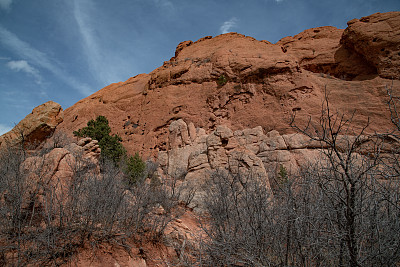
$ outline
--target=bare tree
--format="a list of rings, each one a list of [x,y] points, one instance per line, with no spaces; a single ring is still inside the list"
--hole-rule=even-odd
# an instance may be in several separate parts
[[[365,127],[355,129],[352,124],[355,113],[348,116],[332,111],[326,93],[320,117],[317,121],[310,120],[305,127],[298,127],[294,116],[291,125],[320,147],[320,157],[303,166],[299,173],[289,175],[283,168],[275,179],[279,189],[272,193],[256,176],[220,171],[212,175],[206,198],[206,207],[209,215],[204,226],[208,239],[203,240],[204,250],[195,265],[215,266],[396,266],[400,261],[400,224],[398,219],[400,215],[400,183],[397,169],[392,166],[398,164],[398,153],[393,153],[396,142],[380,134],[367,134],[368,120]]]
[[[162,181],[157,185],[144,177],[134,185],[128,184],[123,169],[110,162],[102,161],[101,168],[81,155],[75,154],[64,158],[68,163],[68,176],[58,177],[54,171],[54,163],[49,155],[53,148],[47,148],[45,152],[26,152],[25,145],[1,151],[0,157],[0,262],[5,265],[21,266],[30,265],[58,265],[72,260],[79,248],[90,244],[95,249],[99,243],[110,242],[127,247],[125,240],[132,237],[138,241],[161,242],[164,230],[175,215],[174,208],[180,203],[170,192]],[[56,148],[66,142],[58,139]],[[149,166],[150,171],[155,166]]]
[[[331,230],[334,230],[333,239],[339,248],[337,256],[339,266],[367,266],[379,264],[381,266],[390,266],[399,260],[397,253],[399,242],[397,235],[393,240],[393,233],[398,234],[400,229],[397,224],[393,224],[392,218],[399,214],[394,210],[399,208],[399,203],[382,197],[384,193],[389,191],[395,195],[398,195],[392,186],[387,187],[388,183],[382,182],[384,178],[379,170],[382,166],[382,150],[385,140],[381,139],[379,135],[365,135],[368,124],[357,132],[353,128],[352,121],[355,115],[354,113],[347,117],[331,110],[327,93],[326,92],[320,119],[318,124],[309,123],[305,128],[299,128],[295,123],[295,116],[292,121],[292,126],[313,140],[321,143],[321,147],[326,147],[323,151],[323,157],[314,170],[313,175],[325,202],[330,205],[325,206],[322,213],[329,219],[325,222],[331,224]],[[383,239],[391,239],[390,245],[382,250]],[[396,253],[387,253],[382,251],[395,251]],[[388,227],[392,230],[387,232]]]

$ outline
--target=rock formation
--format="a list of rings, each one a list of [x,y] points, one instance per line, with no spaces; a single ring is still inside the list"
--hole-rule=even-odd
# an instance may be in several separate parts
[[[0,147],[10,146],[14,146],[22,142],[26,145],[30,147],[35,147],[37,146],[52,134],[55,129],[63,120],[63,110],[60,105],[52,101],[49,101],[33,109],[32,113],[27,115],[24,119],[17,124],[11,131],[0,136]]]
[[[74,175],[83,169],[91,169],[96,173],[100,173],[99,164],[100,150],[96,140],[92,140],[89,138],[80,139],[77,143],[71,142],[67,142],[65,146],[61,147],[52,147],[48,146],[43,148],[40,152],[28,157],[22,162],[21,169],[23,173],[27,173],[29,178],[26,194],[23,198],[27,200],[26,205],[30,205],[29,195],[36,195],[37,199],[35,202],[38,208],[44,203],[41,199],[43,196],[43,185],[52,184],[58,194],[62,194],[62,188],[69,183]],[[3,153],[14,153],[12,149],[9,151],[3,151]]]
[[[379,76],[390,79],[400,79],[400,49],[399,45],[400,41],[400,21],[398,18],[398,12],[391,12],[382,14],[378,13],[370,16],[359,19],[354,19],[348,22],[348,26],[343,35],[341,42],[344,46],[365,58],[366,61],[375,68]]]
[[[153,157],[160,163],[159,175],[177,178],[183,185],[195,186],[197,190],[191,205],[201,208],[203,196],[202,183],[206,183],[210,173],[221,169],[262,179],[273,189],[277,184],[276,178],[280,168],[285,168],[289,174],[298,172],[307,162],[320,159],[325,145],[297,132],[288,125],[292,115],[296,113],[296,122],[300,127],[319,120],[323,99],[328,96],[331,112],[348,115],[356,112],[351,124],[355,132],[369,124],[365,135],[393,131],[387,100],[387,90],[391,89],[394,95],[400,95],[400,12],[389,12],[351,20],[345,30],[330,27],[320,27],[306,30],[294,36],[286,37],[274,44],[235,33],[204,37],[195,42],[185,41],[177,46],[174,57],[149,74],[140,74],[125,81],[110,85],[77,103],[63,112],[60,106],[53,102],[48,102],[36,108],[10,132],[0,137],[0,147],[19,144],[21,135],[30,144],[40,143],[56,129],[54,136],[41,147],[57,147],[40,157],[30,157],[24,163],[27,170],[32,170],[32,166],[46,166],[45,172],[37,174],[48,181],[57,181],[61,186],[71,175],[75,162],[83,156],[87,164],[96,163],[100,152],[96,141],[85,138],[73,143],[58,146],[58,138],[62,133],[71,136],[74,131],[86,126],[88,121],[102,115],[108,118],[113,134],[120,135],[129,154],[139,151],[144,158]],[[191,231],[180,219],[175,219],[166,230],[169,241],[183,247]],[[99,258],[106,263],[146,266],[146,262],[138,251],[114,253],[124,255],[124,259],[109,258],[111,254]],[[339,146],[355,137],[350,135],[338,136]],[[38,179],[32,171],[32,182]],[[83,255],[82,266],[87,264]],[[167,251],[167,255],[179,255]]]
[[[343,30],[332,27],[320,27],[306,30],[292,37],[286,37],[274,44],[235,33],[224,34],[214,37],[205,37],[195,42],[185,41],[178,45],[174,57],[149,74],[138,75],[126,81],[110,85],[77,103],[65,111],[65,120],[57,129],[68,134],[86,125],[87,121],[101,114],[108,118],[113,132],[121,136],[129,154],[139,151],[145,157],[155,157],[160,164],[165,174],[184,179],[187,184],[194,184],[198,190],[193,202],[193,207],[202,203],[201,183],[206,181],[209,173],[223,167],[238,172],[243,171],[261,177],[274,187],[274,179],[281,165],[293,173],[301,168],[306,160],[319,157],[321,147],[289,127],[290,117],[295,114],[298,125],[305,125],[309,120],[318,121],[324,97],[328,95],[331,111],[346,114],[356,114],[352,121],[355,132],[370,123],[365,133],[388,132],[393,129],[387,104],[387,89],[392,89],[397,95],[400,84],[398,69],[400,25],[400,12],[381,13],[348,22],[348,28]]]
[[[141,74],[122,82],[109,85],[65,110],[65,119],[57,129],[68,134],[86,125],[87,121],[103,114],[109,119],[112,131],[122,137],[124,145],[130,154],[139,151],[146,157],[156,157],[159,151],[166,151],[181,138],[185,144],[189,142],[194,128],[202,128],[208,135],[215,130],[218,125],[224,125],[233,131],[254,128],[260,126],[265,133],[275,129],[282,134],[295,133],[288,125],[289,118],[295,111],[299,120],[306,124],[310,116],[318,119],[325,90],[329,93],[332,110],[337,110],[350,115],[354,110],[358,116],[352,121],[355,128],[362,128],[370,118],[369,133],[391,130],[387,101],[386,88],[391,86],[396,93],[400,84],[398,73],[398,56],[400,12],[380,13],[357,20],[350,21],[347,29],[343,30],[332,27],[321,27],[307,30],[292,37],[287,37],[274,44],[235,33],[203,38],[195,42],[187,41],[179,44],[174,57],[149,74]],[[188,127],[176,141],[169,138],[170,128],[181,129],[182,125],[176,124],[180,119],[186,122]]]
[[[208,134],[202,128],[198,128],[189,135],[187,129],[189,128],[182,119],[171,123],[169,150],[159,152],[158,159],[162,170],[162,175],[166,174],[184,180],[188,189],[195,188],[196,193],[190,205],[198,211],[202,210],[204,192],[202,188],[208,181],[211,174],[224,169],[228,170],[235,174],[243,175],[247,177],[260,179],[274,190],[278,188],[279,172],[283,167],[289,176],[296,175],[310,164],[323,162],[328,147],[326,143],[318,141],[300,133],[282,134],[275,130],[265,133],[261,126],[253,128],[233,131],[227,127],[219,125],[215,130]],[[339,135],[337,139],[337,148],[345,152],[349,145],[354,143],[355,136]],[[369,147],[374,147],[375,137],[359,136],[363,144],[363,148],[359,151],[362,155],[367,153]],[[390,147],[380,144],[381,153],[390,153]],[[393,147],[399,141],[389,139],[385,142]],[[178,131],[176,125],[180,126]],[[181,139],[182,135],[186,137]]]
[[[387,102],[387,89],[392,89],[396,95],[400,84],[399,76],[400,12],[389,12],[352,20],[345,30],[327,27],[309,29],[292,37],[286,37],[274,44],[235,33],[224,34],[214,37],[207,36],[195,42],[185,41],[178,45],[174,57],[149,74],[138,75],[124,82],[109,85],[64,111],[65,120],[60,106],[52,101],[38,107],[11,131],[0,138],[0,143],[16,144],[22,128],[24,138],[30,142],[41,142],[57,127],[56,133],[71,135],[73,131],[85,126],[87,121],[101,114],[107,117],[113,132],[121,136],[128,153],[133,154],[138,151],[145,157],[155,157],[168,175],[184,178],[189,183],[205,179],[210,171],[225,168],[238,172],[245,171],[264,178],[272,183],[271,176],[281,165],[290,171],[299,170],[302,160],[315,157],[320,148],[291,128],[288,123],[294,113],[299,125],[304,125],[310,118],[318,121],[324,96],[328,94],[331,110],[347,114],[357,113],[352,122],[355,131],[370,123],[366,133],[385,132],[392,130]]]

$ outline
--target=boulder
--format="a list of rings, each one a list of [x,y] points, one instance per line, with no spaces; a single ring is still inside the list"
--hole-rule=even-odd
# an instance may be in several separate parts
[[[174,148],[181,147],[183,146],[191,143],[191,141],[189,137],[189,133],[187,124],[181,119],[174,121],[170,124],[169,129],[170,134],[169,136],[170,142],[169,140],[170,148]]]
[[[400,23],[400,12],[389,12],[387,13],[378,13],[358,19],[354,19],[348,22],[348,26],[344,32],[340,42],[347,48],[362,56],[375,67],[380,77],[391,79],[400,79]]]
[[[63,121],[63,110],[60,105],[52,101],[49,101],[33,109],[32,113],[28,115],[21,121],[10,131],[0,136],[0,148],[3,148],[7,146],[15,146],[20,144],[23,142],[24,146],[30,148],[35,148],[39,145],[54,132],[55,128]]]

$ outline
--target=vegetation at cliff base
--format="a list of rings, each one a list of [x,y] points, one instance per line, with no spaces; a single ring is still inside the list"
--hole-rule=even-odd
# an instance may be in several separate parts
[[[126,166],[123,168],[125,173],[127,182],[130,186],[136,184],[139,179],[146,178],[146,164],[137,152],[136,152],[134,156],[127,156],[126,150],[123,146],[121,137],[117,135],[110,135],[111,131],[108,120],[105,116],[98,116],[95,120],[91,120],[87,123],[87,127],[82,128],[77,131],[74,131],[74,135],[81,137],[89,137],[98,141],[99,146],[101,149],[101,154],[104,160],[110,160],[116,164]]]
[[[102,157],[112,160],[115,163],[119,162],[126,154],[126,150],[121,143],[122,141],[121,137],[117,135],[110,135],[111,131],[108,120],[105,116],[100,115],[95,120],[91,120],[87,123],[87,127],[82,128],[77,131],[73,131],[74,135],[81,137],[89,137],[93,139],[98,141],[99,146],[101,149],[101,153]]]
[[[137,183],[144,175],[146,169],[146,165],[139,155],[139,153],[135,153],[135,155],[128,158],[126,164],[126,172],[128,176],[128,183],[132,185]]]

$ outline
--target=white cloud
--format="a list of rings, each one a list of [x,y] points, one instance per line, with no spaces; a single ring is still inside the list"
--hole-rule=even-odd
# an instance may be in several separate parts
[[[113,67],[106,63],[111,53],[115,51],[104,51],[101,47],[101,37],[98,33],[102,31],[102,30],[95,27],[101,27],[99,22],[94,21],[98,12],[95,7],[94,2],[90,0],[84,1],[75,0],[74,3],[74,8],[73,13],[80,33],[82,38],[84,53],[89,66],[90,71],[94,78],[101,84],[106,85],[115,82],[118,75]]]
[[[11,8],[12,0],[0,0],[0,8],[5,9],[3,10],[9,11]]]
[[[222,34],[224,34],[230,32],[232,28],[236,27],[238,21],[236,17],[231,18],[230,20],[226,21],[221,25],[220,30]]]
[[[0,136],[10,131],[13,127],[7,126],[9,125],[0,124]]]
[[[33,64],[37,66],[45,69],[49,71],[69,85],[80,92],[84,95],[88,95],[92,93],[92,90],[86,85],[82,84],[77,81],[72,77],[63,71],[55,61],[50,58],[44,53],[32,47],[27,43],[18,38],[16,35],[9,31],[0,24],[0,43],[4,45],[6,48],[15,53],[20,57],[27,60]]]
[[[37,83],[40,84],[42,79],[40,75],[38,70],[31,66],[27,61],[23,60],[18,60],[20,61],[10,61],[5,65],[12,70],[20,72],[18,71],[20,71],[24,72],[34,77],[35,78]]]
[[[73,3],[73,8],[72,12],[81,38],[81,45],[83,49],[82,53],[88,65],[88,68],[93,78],[100,84],[104,86],[120,81],[127,75],[130,75],[129,70],[134,68],[132,62],[127,59],[126,48],[125,43],[118,44],[120,49],[115,48],[115,41],[112,46],[110,40],[119,38],[118,34],[103,18],[108,12],[95,5],[97,2],[90,0],[76,0],[71,3]],[[169,5],[165,3],[159,0],[158,5]]]
[[[163,8],[167,8],[171,10],[174,10],[174,5],[168,0],[154,0],[154,2],[158,7]]]

